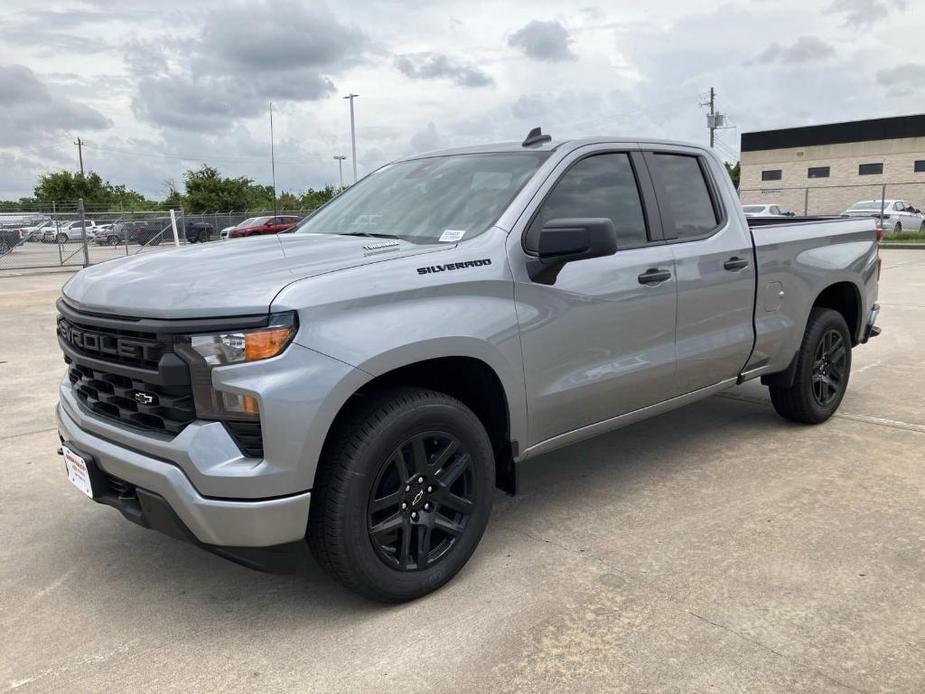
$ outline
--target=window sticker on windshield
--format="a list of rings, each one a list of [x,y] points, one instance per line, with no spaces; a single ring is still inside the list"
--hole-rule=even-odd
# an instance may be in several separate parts
[[[458,230],[448,229],[443,232],[439,238],[439,242],[456,242],[461,240],[465,234],[467,230]]]

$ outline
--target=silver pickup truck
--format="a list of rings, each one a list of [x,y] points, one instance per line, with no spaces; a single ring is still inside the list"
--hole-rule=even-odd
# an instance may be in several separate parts
[[[325,569],[345,586],[373,599],[396,602],[420,597],[445,583],[467,563],[486,527],[496,488],[515,494],[519,465],[532,457],[705,398],[749,379],[762,378],[780,415],[797,422],[818,425],[838,409],[848,383],[853,348],[876,334],[879,242],[875,219],[793,221],[750,228],[723,165],[709,149],[678,143],[607,137],[555,142],[535,129],[525,141],[424,154],[385,165],[328,203],[290,233],[119,259],[85,269],[68,281],[59,300],[58,337],[67,365],[56,413],[67,475],[89,498],[114,507],[131,520],[257,569],[291,571],[307,546]]]

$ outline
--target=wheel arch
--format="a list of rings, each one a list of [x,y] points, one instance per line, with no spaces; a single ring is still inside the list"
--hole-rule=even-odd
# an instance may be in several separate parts
[[[471,409],[482,422],[490,438],[495,455],[496,473],[496,487],[513,495],[517,487],[515,459],[519,454],[519,445],[516,434],[512,434],[512,411],[509,397],[504,384],[496,369],[482,359],[471,356],[450,355],[425,358],[398,365],[378,372],[354,391],[341,406],[328,429],[322,451],[329,443],[333,432],[340,423],[362,399],[375,392],[399,386],[411,386],[431,389],[458,399]]]
[[[813,303],[812,308],[818,307],[831,309],[840,313],[844,318],[852,337],[852,345],[855,346],[860,342],[862,326],[862,301],[860,289],[852,281],[839,281],[828,286],[820,292]]]

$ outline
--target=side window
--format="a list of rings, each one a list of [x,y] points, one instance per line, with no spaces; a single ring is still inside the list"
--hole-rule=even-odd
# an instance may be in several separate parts
[[[719,224],[719,215],[699,160],[696,156],[687,155],[654,153],[649,159],[653,175],[658,183],[660,208],[663,212],[663,225],[666,237],[682,239],[701,236],[712,231]]]
[[[898,201],[894,203],[894,209],[898,211],[902,211],[905,209],[905,205],[902,201]]]
[[[617,234],[617,249],[645,244],[649,241],[643,207],[633,168],[628,155],[624,153],[610,153],[591,156],[578,162],[565,173],[543,203],[528,230],[525,240],[525,246],[528,251],[535,252],[537,247],[536,240],[544,224],[552,219],[573,218],[608,218],[613,221]]]
[[[779,214],[781,213],[780,208],[776,206],[772,206],[770,209],[770,213],[773,214]]]

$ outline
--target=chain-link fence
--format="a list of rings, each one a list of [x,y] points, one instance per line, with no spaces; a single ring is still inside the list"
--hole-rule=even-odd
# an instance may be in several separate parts
[[[0,213],[0,271],[63,267],[81,267],[117,257],[221,240],[227,230],[243,223],[270,226],[277,230],[309,213],[305,211],[255,211],[247,210],[193,214],[174,209],[176,236],[170,210],[121,210],[82,208],[79,202],[52,205],[27,212]]]
[[[880,218],[882,227],[890,234],[914,237],[920,233],[925,239],[925,217],[920,210],[925,210],[925,182],[907,182],[837,185],[817,185],[797,187],[775,187],[770,184],[760,188],[743,188],[739,190],[740,199],[748,214],[755,214],[759,216],[790,212],[803,216],[835,216],[846,214],[853,216],[870,216]]]

